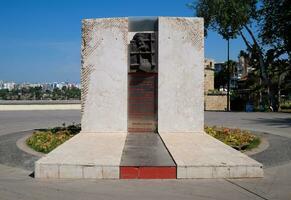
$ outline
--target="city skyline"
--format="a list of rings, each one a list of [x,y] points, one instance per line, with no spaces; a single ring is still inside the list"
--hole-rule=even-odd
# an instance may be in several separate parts
[[[1,42],[0,51],[0,80],[14,81],[19,82],[54,82],[59,81],[76,82],[80,82],[80,72],[81,60],[80,56],[81,34],[81,20],[85,18],[113,17],[122,16],[183,16],[190,17],[194,16],[194,12],[185,5],[192,0],[177,0],[165,3],[150,0],[142,5],[133,0],[121,1],[70,1],[66,0],[60,1],[53,0],[47,1],[28,0],[24,1],[17,0],[3,2],[0,8],[0,22],[5,25],[0,27]],[[217,62],[226,61],[226,41],[221,38],[217,33],[210,31],[205,39],[205,57],[214,59]],[[241,39],[231,40],[231,59],[236,60],[240,49],[246,49]],[[112,4],[116,5],[113,8]]]

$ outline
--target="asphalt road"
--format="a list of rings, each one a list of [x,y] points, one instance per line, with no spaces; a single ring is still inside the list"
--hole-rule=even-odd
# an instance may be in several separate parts
[[[40,128],[45,128],[49,127],[62,126],[63,123],[69,124],[74,123],[80,123],[81,112],[77,110],[57,110],[55,111],[0,111],[0,136],[6,134],[25,131]]]
[[[205,124],[210,125],[217,125],[235,128],[240,128],[248,130],[252,130],[262,132],[272,133],[273,134],[291,138],[291,113],[266,113],[254,112],[250,113],[242,112],[205,112]]]
[[[52,127],[64,123],[68,124],[73,122],[78,123],[80,120],[80,112],[76,111],[15,111],[11,112],[0,112],[0,200],[13,199],[68,199],[72,200],[77,199],[165,199],[221,199],[225,200],[230,199],[291,199],[291,166],[289,150],[291,145],[290,141],[291,133],[291,114],[273,113],[229,113],[209,112],[205,113],[205,124],[232,127],[236,127],[270,133],[265,135],[270,141],[270,147],[264,152],[254,155],[255,159],[265,162],[265,177],[257,179],[248,179],[184,180],[70,180],[37,180],[28,176],[31,174],[30,165],[24,166],[21,164],[26,160],[31,163],[26,154],[21,152],[18,157],[10,152],[15,151],[15,140],[25,133],[15,133],[36,128]],[[7,154],[11,155],[10,161],[17,160],[18,165],[8,166],[9,162],[3,162],[4,158]]]

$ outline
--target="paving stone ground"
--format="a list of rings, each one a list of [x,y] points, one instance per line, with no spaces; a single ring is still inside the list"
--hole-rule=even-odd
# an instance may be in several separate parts
[[[64,121],[69,122],[78,122],[80,115],[80,111],[43,111],[19,112],[16,111],[12,112],[0,112],[0,155],[0,200],[21,199],[71,199],[179,199],[287,199],[291,199],[291,155],[290,151],[291,143],[291,114],[269,113],[231,113],[209,112],[205,113],[206,124],[215,125],[222,125],[230,127],[237,127],[271,133],[265,135],[270,144],[269,148],[264,151],[254,155],[252,157],[265,165],[265,177],[261,179],[229,179],[207,180],[150,180],[146,181],[126,180],[105,181],[65,180],[49,180],[43,181],[34,179],[30,177],[33,160],[36,158],[19,150],[16,146],[17,139],[25,135],[22,131],[62,124]]]

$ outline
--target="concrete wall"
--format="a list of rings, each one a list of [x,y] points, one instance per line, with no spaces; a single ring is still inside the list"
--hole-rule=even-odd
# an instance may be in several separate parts
[[[80,110],[81,106],[79,100],[52,100],[54,101],[48,100],[0,100],[0,111],[5,111],[24,110]]]
[[[128,56],[127,52],[128,30],[128,18],[106,18],[104,19],[93,19],[83,20],[82,29],[82,75],[81,79],[82,83],[82,132],[127,132],[127,80]]]
[[[204,88],[204,39],[203,18],[197,18],[163,17],[159,17],[159,53],[158,57],[159,67],[158,110],[158,128],[159,132],[202,132],[204,124],[203,96]]]
[[[80,110],[81,106],[80,104],[42,104],[44,105],[36,104],[29,104],[27,105],[0,105],[0,111],[6,111],[23,110]]]
[[[227,107],[227,95],[205,95],[205,110],[221,111],[225,111]]]

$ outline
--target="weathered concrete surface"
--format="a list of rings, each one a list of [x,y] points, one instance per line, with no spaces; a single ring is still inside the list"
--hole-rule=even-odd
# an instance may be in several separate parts
[[[39,160],[35,164],[35,178],[67,178],[112,179],[119,179],[119,167],[123,148],[125,142],[126,134],[118,133],[90,133],[82,132],[72,138]]]
[[[170,166],[174,167],[176,166],[173,160],[169,154],[162,141],[159,135],[154,133],[147,133],[143,134],[137,133],[131,133],[127,135],[125,143],[121,160],[120,166],[146,166],[150,167],[155,166],[153,167],[162,166]]]
[[[175,161],[177,165],[177,178],[236,178],[259,177],[263,177],[263,173],[262,164],[254,160],[234,149],[217,140],[205,133],[160,133],[161,137]]]
[[[203,107],[204,75],[204,39],[203,18],[164,17],[159,17],[159,44],[158,48],[159,50],[159,72],[158,105],[158,132],[199,132],[203,131],[204,123]]]
[[[127,50],[128,30],[128,18],[104,18],[102,19],[87,19],[82,21],[82,75],[81,79],[82,85],[82,106],[83,110],[82,123],[82,131],[87,132],[127,132],[127,86],[128,58]]]

